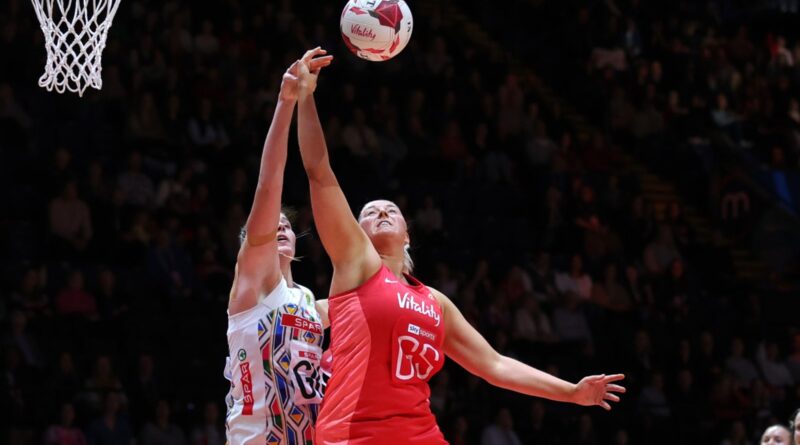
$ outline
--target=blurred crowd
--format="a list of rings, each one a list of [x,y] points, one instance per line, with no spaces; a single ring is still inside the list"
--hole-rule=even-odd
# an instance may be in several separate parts
[[[0,59],[14,62],[0,73],[0,321],[2,328],[1,434],[12,444],[224,444],[225,311],[241,227],[249,212],[261,151],[284,69],[306,49],[321,44],[337,57],[321,76],[316,94],[334,168],[354,209],[379,196],[396,201],[412,224],[412,252],[420,279],[450,296],[467,318],[499,351],[569,380],[603,370],[626,372],[628,392],[611,413],[537,400],[497,389],[450,363],[431,382],[431,407],[452,444],[754,443],[767,425],[785,421],[800,402],[800,333],[790,314],[775,308],[770,293],[738,283],[720,225],[711,244],[698,242],[680,201],[656,204],[644,198],[637,176],[620,168],[618,143],[643,151],[641,141],[699,137],[697,126],[716,125],[729,140],[774,166],[776,143],[786,166],[797,162],[797,45],[777,35],[766,48],[751,43],[746,26],[732,37],[697,27],[683,40],[684,21],[650,26],[657,15],[635,0],[607,32],[611,43],[590,40],[587,33],[570,27],[566,40],[582,51],[603,131],[582,138],[558,108],[547,107],[535,93],[533,75],[512,63],[516,47],[500,58],[466,44],[439,1],[413,3],[416,27],[410,44],[397,59],[381,64],[360,61],[347,52],[338,34],[339,4],[303,5],[289,1],[226,0],[215,5],[181,0],[125,0],[119,8],[103,57],[103,88],[79,98],[48,93],[35,84],[43,68],[44,41],[28,2],[11,0],[0,5]],[[292,136],[284,190],[285,203],[294,207],[299,259],[294,265],[294,278],[325,298],[332,269],[314,232],[305,177]],[[673,162],[662,147],[645,152],[644,158]],[[464,9],[492,23],[501,17],[473,6]],[[576,10],[577,24],[588,23],[585,9]],[[613,11],[614,0],[593,7]]]
[[[502,29],[524,29],[535,37],[523,40],[518,33],[501,33],[502,42],[532,61],[541,75],[598,125],[613,143],[622,145],[648,165],[651,171],[671,180],[695,207],[703,209],[725,233],[754,248],[778,275],[776,281],[797,283],[800,276],[800,242],[788,229],[771,241],[765,240],[788,212],[796,225],[800,199],[800,43],[797,27],[797,2],[764,1],[664,1],[612,0],[601,2],[573,1],[557,2],[519,1],[517,14]],[[488,26],[500,26],[492,13],[478,14]]]

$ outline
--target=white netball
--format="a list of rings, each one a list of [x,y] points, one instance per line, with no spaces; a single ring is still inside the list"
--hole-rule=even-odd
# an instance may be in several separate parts
[[[383,61],[391,59],[402,51],[409,42],[413,27],[413,18],[410,9],[404,0],[349,0],[343,10],[340,22],[341,33],[347,47],[356,55],[361,58],[372,61]]]

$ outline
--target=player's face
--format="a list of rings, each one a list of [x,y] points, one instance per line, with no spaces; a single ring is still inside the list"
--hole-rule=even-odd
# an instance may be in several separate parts
[[[283,213],[281,213],[277,235],[278,249],[279,254],[286,257],[291,258],[295,258],[295,252],[296,236],[288,219]]]
[[[774,426],[767,429],[764,433],[761,440],[761,445],[790,445],[790,436],[787,430],[778,426]]]
[[[388,236],[403,242],[407,242],[407,227],[406,222],[398,206],[391,201],[383,200],[376,200],[365,205],[360,214],[359,219],[359,223],[368,236],[374,241],[376,237],[381,237]]]

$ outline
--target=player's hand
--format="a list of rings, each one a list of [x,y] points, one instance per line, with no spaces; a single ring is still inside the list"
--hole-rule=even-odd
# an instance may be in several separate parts
[[[576,386],[572,402],[584,406],[592,406],[597,405],[607,410],[611,409],[609,402],[619,402],[620,398],[614,393],[625,393],[626,389],[620,385],[612,384],[625,378],[624,374],[617,374],[613,375],[596,375],[583,378]]]
[[[327,51],[319,47],[307,51],[299,61],[297,68],[298,72],[299,90],[298,96],[302,99],[314,93],[317,83],[317,79],[322,68],[328,66],[333,61],[333,56],[327,55]]]
[[[298,67],[301,61],[295,61],[287,70],[284,74],[282,79],[279,97],[284,101],[296,101],[298,97],[299,82],[298,75]]]

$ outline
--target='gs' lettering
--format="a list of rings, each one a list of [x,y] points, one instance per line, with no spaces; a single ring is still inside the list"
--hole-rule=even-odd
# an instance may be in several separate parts
[[[241,383],[243,391],[243,398],[244,406],[242,411],[242,415],[253,415],[253,410],[254,400],[252,392],[252,383],[249,362],[240,363],[240,370],[242,375],[241,379]]]
[[[404,335],[398,337],[398,354],[396,360],[396,364],[395,375],[398,380],[407,381],[415,377],[421,380],[427,379],[435,368],[434,363],[438,363],[440,358],[440,352],[428,343],[423,343],[420,349],[420,341],[410,336]]]
[[[324,375],[320,369],[320,360],[323,354],[320,347],[297,340],[293,340],[290,344],[291,357],[290,364],[290,377],[294,386],[293,396],[295,403],[299,405],[312,404],[321,404],[326,384],[324,380]]]
[[[319,389],[319,381],[317,369],[308,360],[302,360],[297,363],[294,368],[293,371],[298,390],[305,399],[312,399],[317,396]]]

